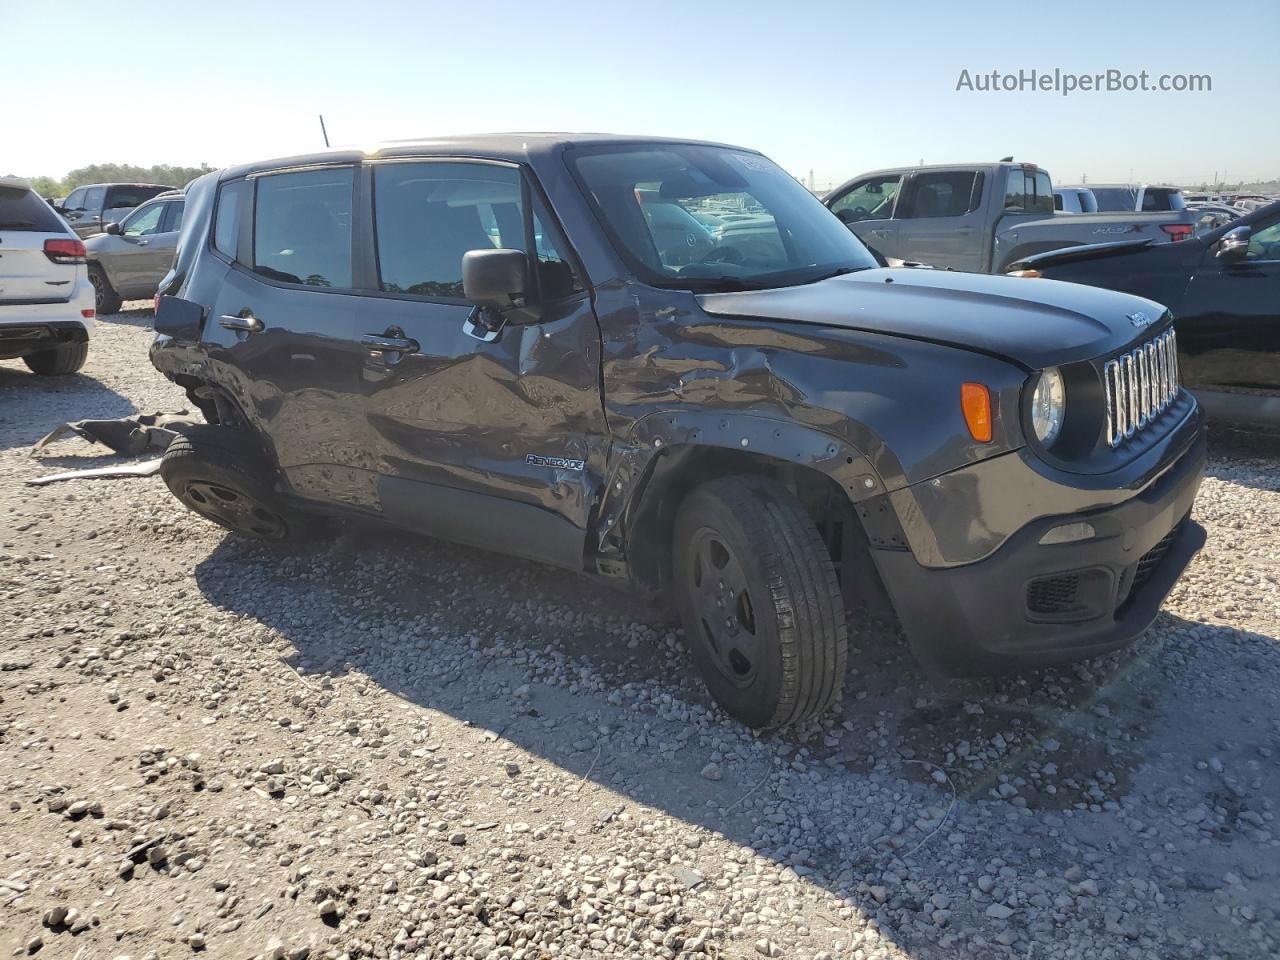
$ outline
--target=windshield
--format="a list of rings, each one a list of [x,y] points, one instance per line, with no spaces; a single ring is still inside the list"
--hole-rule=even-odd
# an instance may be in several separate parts
[[[753,289],[809,283],[832,275],[878,266],[874,258],[858,240],[817,198],[770,160],[756,154],[710,146],[657,144],[570,155],[574,166],[617,248],[645,281],[660,286],[696,290],[719,289]]]

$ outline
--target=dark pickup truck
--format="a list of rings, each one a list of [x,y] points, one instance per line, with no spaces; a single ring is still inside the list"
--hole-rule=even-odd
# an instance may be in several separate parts
[[[1146,239],[1158,242],[1183,241],[1194,233],[1194,219],[1190,211],[1180,210],[1152,213],[1055,213],[1054,192],[1048,172],[1032,164],[1003,161],[998,163],[946,165],[888,169],[864,174],[831,191],[822,201],[862,239],[884,257],[917,262],[937,268],[1001,274],[1012,261],[1044,251],[1120,239]]]
[[[986,672],[1092,656],[1127,643],[1144,630],[1204,537],[1190,513],[1205,463],[1202,418],[1194,398],[1179,387],[1169,314],[1149,301],[1089,287],[914,269],[883,269],[849,230],[782,169],[755,151],[693,141],[523,134],[405,143],[371,151],[339,150],[245,165],[206,175],[190,186],[174,267],[161,285],[152,363],[185,389],[208,421],[172,443],[161,470],[169,489],[194,512],[243,535],[278,541],[313,530],[315,514],[373,520],[665,593],[680,612],[690,653],[715,699],[742,722],[765,728],[815,717],[837,702],[848,659],[847,629],[887,592],[919,659],[948,673]],[[1112,390],[1107,372],[1138,357],[1141,372]]]

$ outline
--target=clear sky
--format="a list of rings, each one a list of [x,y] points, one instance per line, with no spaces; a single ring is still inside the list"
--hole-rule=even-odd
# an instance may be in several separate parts
[[[819,186],[879,166],[1001,158],[1008,154],[1047,166],[1058,182],[1129,180],[1189,182],[1280,177],[1280,0],[1037,3],[875,2],[812,0],[552,0],[548,2],[404,0],[245,0],[134,2],[0,0],[0,39],[4,77],[0,116],[0,173],[56,176],[91,162],[219,166],[322,146],[316,114],[323,112],[334,144],[499,130],[584,130],[697,137],[757,147],[802,179],[812,170]],[[981,93],[955,90],[961,73],[1031,71],[1104,72],[1210,74],[1212,92]]]

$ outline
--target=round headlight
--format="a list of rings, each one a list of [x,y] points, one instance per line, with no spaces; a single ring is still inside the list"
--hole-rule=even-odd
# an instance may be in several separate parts
[[[1032,426],[1038,439],[1045,446],[1051,445],[1060,433],[1065,414],[1066,401],[1064,383],[1061,373],[1056,367],[1048,367],[1040,373],[1032,396],[1031,407]]]

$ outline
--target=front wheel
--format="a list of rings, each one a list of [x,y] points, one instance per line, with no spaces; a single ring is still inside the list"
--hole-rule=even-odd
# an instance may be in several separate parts
[[[830,556],[809,515],[784,486],[767,478],[736,476],[711,481],[696,488],[679,507],[673,537],[673,586],[691,655],[712,695],[727,712],[753,728],[775,728],[820,716],[838,700],[847,663],[847,632],[842,594]]]

